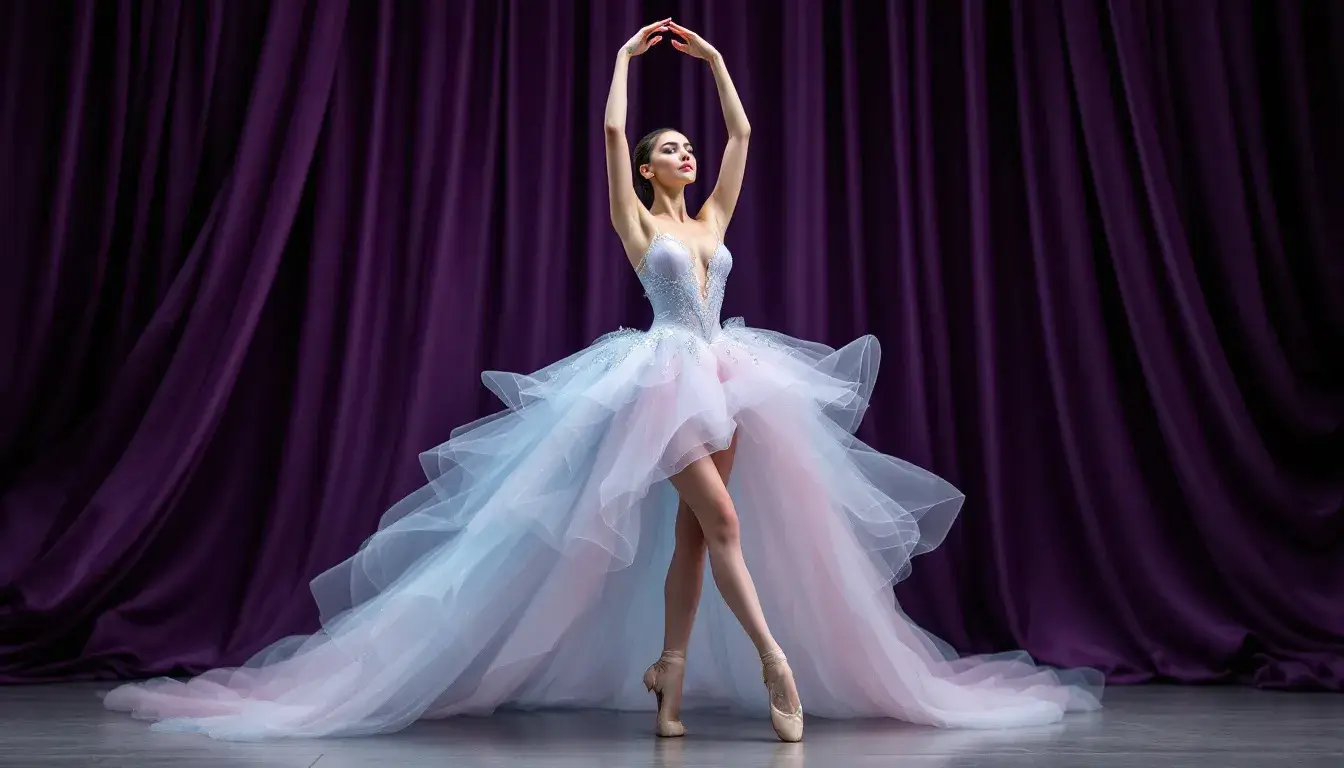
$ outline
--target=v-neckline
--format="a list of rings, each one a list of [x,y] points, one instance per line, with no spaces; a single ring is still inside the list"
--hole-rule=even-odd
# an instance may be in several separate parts
[[[654,235],[655,240],[659,237],[665,237],[672,240],[681,246],[685,250],[692,261],[700,261],[693,250],[684,240],[670,233],[659,232]],[[717,240],[708,257],[704,261],[707,270],[708,262],[713,259],[723,244],[721,240]]]
[[[722,247],[722,241],[717,241],[714,248],[703,262],[698,257],[685,241],[676,236],[669,233],[660,233],[654,237],[663,236],[674,241],[686,251],[691,270],[690,274],[695,287],[696,295],[703,307],[709,299],[710,283],[711,279],[710,270],[711,263]],[[703,289],[693,267],[698,263],[702,264],[705,277]]]
[[[688,264],[696,297],[702,310],[706,308],[709,297],[711,276],[710,271],[712,263],[724,246],[723,240],[716,238],[716,243],[708,258],[703,263],[705,278],[703,289],[694,269],[694,264],[701,261],[691,248],[682,239],[668,232],[657,231],[651,240],[641,260],[638,271],[645,271],[647,267],[647,258],[660,238],[666,238],[676,243],[686,251]]]

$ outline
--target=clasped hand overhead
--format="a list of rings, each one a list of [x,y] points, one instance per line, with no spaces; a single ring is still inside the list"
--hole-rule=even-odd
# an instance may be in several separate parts
[[[718,51],[698,34],[674,22],[669,17],[641,28],[624,46],[624,51],[631,56],[641,55],[664,39],[663,33],[669,32],[681,39],[671,39],[671,45],[683,53],[702,60],[710,61],[719,56]]]

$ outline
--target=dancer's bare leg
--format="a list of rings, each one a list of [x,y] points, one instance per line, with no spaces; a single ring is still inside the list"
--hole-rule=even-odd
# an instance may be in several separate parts
[[[664,649],[685,653],[688,646],[694,620],[702,590],[706,547],[706,541],[699,522],[685,498],[678,503],[675,527],[675,546],[665,583],[665,632]],[[710,456],[725,487],[728,483],[737,446],[736,433],[729,447]]]
[[[670,480],[693,512],[700,525],[709,555],[711,571],[718,590],[764,659],[782,655],[778,644],[769,631],[754,584],[747,569],[740,542],[740,528],[735,506],[710,456],[693,462]],[[791,711],[799,706],[796,690],[790,673],[787,682],[781,684],[781,704],[784,711]]]
[[[658,711],[655,731],[661,736],[681,736],[686,732],[679,718],[686,652],[702,589],[707,545],[700,524],[688,503],[679,498],[675,523],[675,547],[665,582],[665,629],[664,650],[659,659],[645,674],[645,683],[658,697]],[[723,484],[727,483],[737,445],[736,433],[729,448],[712,454],[711,460]]]

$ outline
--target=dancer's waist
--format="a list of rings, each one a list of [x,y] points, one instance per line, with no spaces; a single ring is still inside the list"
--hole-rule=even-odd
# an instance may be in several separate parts
[[[687,318],[672,316],[656,316],[648,329],[649,333],[659,332],[664,333],[676,333],[680,332],[688,334],[706,342],[711,342],[718,338],[721,332],[721,328],[716,320],[695,318]]]

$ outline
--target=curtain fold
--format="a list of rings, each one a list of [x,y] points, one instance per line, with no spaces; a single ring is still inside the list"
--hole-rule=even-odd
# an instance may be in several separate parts
[[[1165,680],[1344,690],[1344,221],[1344,11],[1340,4],[1249,0],[766,2],[425,2],[109,0],[0,6],[0,168],[0,682],[145,676],[236,664],[278,636],[317,628],[307,580],[352,553],[388,505],[420,483],[416,453],[496,406],[478,378],[483,369],[532,371],[616,327],[645,325],[649,313],[608,222],[600,123],[616,47],[647,20],[672,15],[721,49],[755,128],[745,190],[727,238],[737,257],[724,314],[837,346],[866,331],[882,339],[884,368],[862,438],[949,478],[969,496],[960,523],[896,593],[911,616],[965,652],[1021,647],[1049,664],[1101,667],[1115,683]],[[711,190],[726,132],[706,66],[661,48],[632,63],[629,135],[675,126],[695,141],[704,179],[689,194],[694,206]]]

